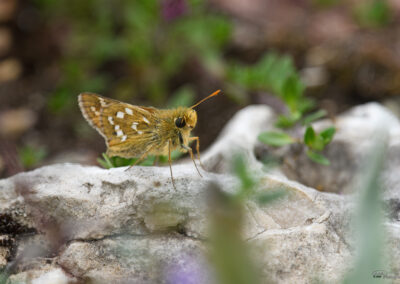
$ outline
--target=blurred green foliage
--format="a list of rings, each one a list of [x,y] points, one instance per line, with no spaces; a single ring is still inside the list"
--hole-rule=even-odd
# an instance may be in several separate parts
[[[272,188],[265,190],[256,190],[260,185],[259,179],[252,174],[250,169],[249,169],[243,156],[241,155],[235,155],[233,158],[233,172],[238,178],[240,182],[240,186],[238,191],[231,197],[239,202],[243,202],[247,199],[251,199],[255,201],[260,204],[268,204],[282,197],[286,194],[285,190],[281,188]]]
[[[377,283],[383,280],[373,278],[374,271],[380,271],[392,275],[385,261],[392,259],[384,254],[384,226],[383,209],[381,201],[382,184],[381,175],[384,165],[386,154],[385,133],[379,133],[379,138],[366,161],[365,165],[358,177],[357,192],[359,193],[358,208],[354,215],[352,230],[355,234],[356,240],[356,246],[355,261],[341,283]],[[256,187],[260,184],[248,168],[243,157],[239,155],[234,157],[233,166],[234,171],[241,182],[240,189],[237,194],[218,196],[219,204],[213,215],[213,233],[211,241],[214,250],[212,256],[217,258],[217,262],[214,262],[217,273],[220,277],[220,283],[259,283],[259,279],[250,274],[256,271],[249,258],[250,249],[240,238],[240,231],[245,201],[257,192]],[[287,193],[283,190],[269,190],[257,198],[259,202],[268,204]],[[318,135],[326,144],[333,135],[334,129],[328,128],[318,134],[311,134],[312,130],[308,130],[307,141],[313,143]]]
[[[215,270],[217,279],[216,283],[227,284],[254,284],[261,283],[256,269],[250,256],[250,250],[249,246],[242,238],[241,233],[243,217],[244,204],[236,202],[232,202],[229,197],[221,192],[217,189],[213,188],[214,192],[214,197],[211,215],[210,238],[209,242],[211,247],[209,252],[211,262]],[[216,194],[218,191],[220,195]]]
[[[330,164],[329,160],[319,153],[321,151],[331,142],[336,131],[335,127],[329,127],[323,130],[319,133],[316,133],[312,126],[310,124],[306,129],[303,140],[308,149],[307,149],[306,153],[309,158],[315,162],[319,163],[323,165],[328,165]]]
[[[282,132],[270,131],[261,133],[257,138],[263,143],[275,147],[279,147],[295,143],[300,143],[305,145],[306,151],[307,156],[313,161],[320,164],[325,165],[330,165],[329,160],[320,153],[332,140],[336,131],[335,127],[330,127],[326,128],[319,133],[316,133],[314,129],[311,125],[308,125],[303,136],[303,140],[295,139],[290,135],[286,133]]]
[[[270,145],[276,147],[278,147],[290,144],[295,143],[296,140],[288,134],[281,132],[277,132],[271,131],[269,132],[265,132],[261,133],[258,137],[259,140],[265,144]]]
[[[0,275],[0,284],[5,284],[8,278],[8,275],[5,273],[1,272]]]
[[[183,86],[174,93],[172,97],[168,100],[167,107],[170,108],[175,108],[181,106],[189,107],[193,105],[195,102],[195,93],[192,87],[188,86]]]
[[[244,66],[241,64],[234,64],[228,71],[228,78],[235,84],[250,91],[268,91],[275,95],[283,101],[287,108],[287,114],[283,114],[279,115],[276,122],[276,126],[280,128],[290,128],[295,126],[299,123],[307,126],[303,141],[299,140],[284,132],[271,131],[261,133],[258,138],[262,142],[271,146],[278,147],[294,143],[302,143],[308,148],[306,152],[309,158],[315,162],[325,165],[329,165],[329,160],[319,153],[332,139],[336,129],[331,127],[316,135],[311,125],[312,121],[325,117],[328,113],[324,110],[317,110],[310,114],[306,114],[314,105],[313,100],[305,97],[304,94],[305,87],[298,74],[290,57],[286,56],[280,56],[275,53],[270,53],[266,55],[255,64],[250,66]]]
[[[387,146],[385,140],[388,134],[381,130],[377,134],[378,139],[376,139],[375,144],[369,156],[365,158],[364,166],[359,176],[359,182],[357,187],[359,195],[358,206],[353,223],[355,230],[356,244],[356,250],[354,266],[346,276],[343,282],[347,284],[354,283],[363,283],[367,284],[372,283],[396,283],[396,279],[386,279],[375,279],[373,276],[374,271],[386,271],[391,274],[390,269],[387,269],[386,262],[391,258],[384,254],[385,250],[384,244],[385,242],[385,229],[381,196],[383,188],[381,176],[387,156]]]
[[[193,62],[200,62],[204,68],[212,72],[216,67],[225,71],[229,82],[246,93],[250,91],[268,91],[278,96],[287,106],[287,112],[278,116],[276,125],[281,128],[291,128],[303,119],[306,126],[314,119],[322,117],[327,114],[320,110],[304,119],[304,117],[314,104],[312,100],[304,96],[304,86],[289,56],[281,56],[270,52],[253,65],[247,66],[237,63],[224,65],[222,58],[222,50],[230,40],[232,26],[230,21],[223,16],[214,14],[209,11],[205,1],[197,0],[177,1],[179,7],[165,7],[166,0],[133,1],[123,0],[112,1],[102,0],[97,1],[59,0],[35,0],[38,9],[47,22],[53,24],[57,30],[63,30],[60,69],[60,81],[48,100],[48,109],[53,113],[67,115],[76,105],[76,95],[84,91],[99,93],[112,93],[115,98],[122,100],[128,100],[134,97],[147,100],[154,105],[166,105],[170,107],[192,104],[195,97],[193,86],[188,82],[182,82],[177,86],[171,87],[171,81],[183,72],[186,64]],[[132,161],[113,158],[109,163],[104,159],[99,159],[99,163],[106,167],[132,164]],[[268,135],[262,134],[263,142],[268,141]],[[282,135],[279,142],[275,137],[275,146],[282,142]],[[166,95],[173,92],[172,99]],[[293,140],[288,137],[286,143]]]
[[[239,188],[233,193],[228,194],[222,191],[215,185],[211,188],[210,193],[212,197],[210,207],[211,208],[210,257],[215,270],[218,281],[217,283],[226,284],[254,284],[261,283],[260,275],[257,271],[254,261],[251,257],[251,246],[242,237],[243,221],[246,202],[250,199],[266,206],[276,200],[284,196],[286,192],[280,189],[274,189],[260,190],[260,180],[252,174],[245,161],[243,155],[235,155],[233,159],[233,171],[238,178],[240,183]],[[268,283],[265,277],[262,283]]]
[[[292,61],[289,56],[280,56],[275,53],[268,53],[255,64],[248,66],[235,63],[228,69],[227,74],[229,80],[245,89],[249,91],[265,91],[270,92],[277,96],[284,102],[288,109],[288,113],[280,115],[277,122],[277,126],[284,128],[292,127],[302,116],[305,112],[315,105],[313,101],[303,95],[305,87],[301,81]]]
[[[259,183],[251,173],[246,165],[244,158],[240,155],[235,155],[233,161],[233,170],[235,174],[239,179],[241,183],[240,185],[240,189],[237,193],[237,198],[242,199],[249,197],[249,195],[254,193],[255,186]]]
[[[355,17],[358,22],[361,26],[368,27],[377,28],[384,27],[390,23],[393,18],[393,13],[390,8],[390,6],[387,0],[365,0],[367,1],[362,1],[355,7],[354,11]]]
[[[18,149],[18,154],[20,162],[23,166],[26,169],[30,169],[40,164],[47,155],[47,150],[43,147],[35,146],[31,145],[27,145]]]
[[[341,6],[347,10],[353,11],[354,17],[358,24],[363,27],[370,28],[379,28],[387,26],[393,19],[394,13],[391,9],[390,4],[388,0],[374,0],[354,1],[332,0],[312,0],[312,2],[316,7],[323,8],[331,8],[334,6]]]
[[[62,47],[61,80],[49,100],[48,107],[54,113],[62,113],[76,103],[76,94],[85,91],[101,93],[112,93],[114,98],[126,100],[135,96],[144,97],[153,104],[164,105],[170,90],[169,81],[180,72],[185,64],[193,60],[201,62],[206,69],[213,69],[221,60],[222,49],[230,38],[231,24],[225,17],[211,13],[203,1],[193,0],[184,1],[185,6],[183,10],[169,11],[170,15],[165,15],[163,1],[155,0],[141,1],[119,0],[114,1],[100,0],[95,1],[65,0],[35,0],[38,10],[48,22],[63,30]]]
[[[256,90],[268,91],[278,96],[287,105],[287,113],[279,115],[276,125],[282,128],[287,128],[295,126],[313,106],[313,101],[304,96],[304,87],[290,57],[269,53],[251,66],[235,63],[227,65],[223,63],[222,54],[231,36],[232,24],[226,17],[212,13],[203,0],[189,0],[175,1],[179,7],[165,7],[166,0],[133,1],[125,0],[108,1],[49,0],[35,0],[38,10],[46,22],[54,24],[54,29],[63,31],[61,41],[60,81],[48,100],[48,110],[54,114],[68,115],[71,109],[76,108],[76,95],[84,91],[106,94],[112,93],[114,98],[126,101],[132,99],[148,101],[149,104],[170,107],[189,105],[193,103],[195,96],[194,89],[190,82],[180,82],[177,86],[171,83],[175,78],[180,77],[188,63],[195,62],[210,72],[223,69],[232,85],[243,89],[245,93]],[[99,159],[99,163],[106,167],[130,165],[132,161],[113,158],[109,163],[104,159]],[[317,112],[318,118],[323,116],[323,112]],[[170,93],[174,95],[170,98],[166,95]],[[308,123],[314,117],[308,117]]]

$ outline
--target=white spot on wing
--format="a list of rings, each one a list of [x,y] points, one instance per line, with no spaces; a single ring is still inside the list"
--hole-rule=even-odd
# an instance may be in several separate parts
[[[115,128],[115,132],[116,131],[120,129],[120,125],[115,125],[114,130]]]
[[[143,131],[139,131],[137,132],[139,135],[143,134]]]
[[[100,115],[100,112],[96,111],[95,110],[95,115],[98,116]]]
[[[150,124],[150,121],[145,117],[142,118],[143,120],[146,124]]]
[[[128,108],[125,108],[125,112],[129,115],[133,115],[133,113],[132,109]]]
[[[124,113],[120,111],[118,111],[116,115],[117,118],[119,118],[123,119],[124,117]]]
[[[135,130],[136,132],[137,130],[137,123],[134,122],[134,124],[133,122],[131,128]]]
[[[109,116],[108,115],[108,120],[111,125],[114,125],[113,117]]]
[[[97,109],[93,106],[91,106],[90,108],[94,113],[96,110]]]
[[[107,103],[103,100],[105,99],[99,98],[100,103],[102,107],[106,107],[107,105]]]
[[[121,138],[121,142],[123,142],[127,139],[127,135],[125,135]]]
[[[119,136],[123,136],[124,134],[122,130],[117,130],[117,134],[118,138]]]

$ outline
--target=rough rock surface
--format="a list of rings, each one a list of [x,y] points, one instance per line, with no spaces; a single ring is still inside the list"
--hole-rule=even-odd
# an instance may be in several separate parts
[[[366,154],[378,121],[383,122],[388,132],[387,140],[390,155],[385,172],[384,202],[388,205],[387,243],[394,259],[400,258],[400,189],[399,160],[400,122],[379,104],[368,104],[354,109],[338,118],[335,124],[338,129],[337,135],[326,151],[332,163],[332,168],[315,165],[303,157],[299,151],[290,147],[284,148],[285,162],[281,169],[266,172],[259,158],[266,155],[274,155],[278,152],[260,145],[256,138],[260,132],[272,128],[274,114],[267,106],[250,106],[237,113],[222,132],[220,137],[202,157],[207,171],[202,170],[203,178],[199,177],[190,161],[173,166],[176,188],[172,186],[168,167],[134,167],[128,171],[123,168],[103,169],[72,164],[61,164],[45,167],[0,181],[0,241],[0,266],[7,265],[11,283],[31,280],[35,283],[63,283],[85,281],[92,283],[168,283],[168,268],[178,264],[183,270],[190,270],[191,259],[204,259],[204,253],[207,249],[209,204],[207,190],[211,181],[227,192],[234,192],[238,186],[238,181],[230,172],[232,155],[238,151],[244,154],[253,172],[261,177],[261,190],[281,187],[289,193],[279,201],[267,206],[250,200],[246,203],[243,236],[256,250],[255,258],[265,278],[274,282],[295,283],[308,283],[317,278],[329,283],[339,281],[348,268],[354,254],[352,237],[349,230],[350,216],[354,206],[351,195],[342,194],[352,190],[352,179]],[[341,194],[321,192],[288,178],[299,180],[305,184]],[[393,262],[390,268],[392,272],[400,274],[400,264]],[[199,273],[200,283],[209,283],[205,273]],[[322,121],[315,126],[319,129],[330,122]]]

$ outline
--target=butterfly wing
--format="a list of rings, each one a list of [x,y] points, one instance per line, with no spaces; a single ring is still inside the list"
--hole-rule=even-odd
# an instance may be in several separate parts
[[[107,152],[109,156],[134,157],[139,156],[148,151],[152,146],[156,139],[157,135],[154,128],[157,116],[157,109],[149,107],[144,107],[136,106],[107,98],[94,94],[88,93],[84,93],[79,96],[79,104],[84,116],[93,127],[105,138],[108,149]]]
[[[108,153],[112,156],[116,155],[124,157],[137,157],[148,151],[154,143],[157,136],[155,126],[156,119],[155,115],[144,109],[138,106],[122,103],[121,104],[112,106],[104,110],[102,118],[105,124],[110,126],[105,128],[105,135],[109,138],[108,143]]]
[[[78,100],[79,106],[83,115],[90,125],[98,131],[102,136],[106,138],[104,134],[103,129],[101,118],[101,112],[104,105],[110,103],[107,98],[104,98],[95,94],[89,93],[83,93],[78,96]]]

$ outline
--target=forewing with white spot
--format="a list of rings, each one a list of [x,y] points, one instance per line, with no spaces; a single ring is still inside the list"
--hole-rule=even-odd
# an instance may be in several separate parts
[[[129,105],[130,104],[121,103],[120,104],[109,107],[103,110],[103,119],[106,123],[106,117],[113,117],[113,123],[115,124],[105,128],[105,134],[109,140],[108,141],[108,153],[110,156],[133,157],[138,157],[149,150],[157,135],[155,125],[157,124],[155,113],[137,106]]]
[[[79,106],[83,115],[90,125],[94,128],[106,139],[103,127],[103,123],[101,115],[102,113],[102,109],[106,107],[115,102],[115,101],[110,99],[99,96],[95,94],[87,93],[81,93],[78,98]],[[112,119],[109,121],[112,122]]]
[[[100,132],[105,137],[108,148],[108,154],[113,155],[124,156],[128,157],[139,155],[148,148],[148,144],[153,141],[156,134],[154,131],[154,126],[156,122],[156,115],[157,109],[149,107],[141,107],[128,104],[89,93],[84,93],[79,96],[79,104],[84,116],[94,128]]]

